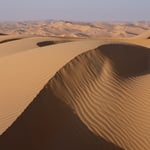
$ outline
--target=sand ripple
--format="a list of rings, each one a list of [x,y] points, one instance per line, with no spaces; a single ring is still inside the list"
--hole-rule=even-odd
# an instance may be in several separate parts
[[[105,45],[100,47],[96,49],[83,54],[79,56],[68,64],[58,72],[54,78],[50,81],[49,85],[57,96],[68,104],[72,109],[79,117],[89,129],[97,135],[102,137],[105,139],[118,145],[124,149],[131,150],[135,149],[138,150],[148,150],[150,146],[150,85],[150,74],[149,76],[150,68],[149,64],[150,56],[150,51],[145,48],[127,45],[115,45]]]

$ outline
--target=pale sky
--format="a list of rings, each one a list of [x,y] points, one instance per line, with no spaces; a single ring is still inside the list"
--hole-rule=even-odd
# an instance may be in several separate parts
[[[37,20],[43,20],[48,19],[78,21],[137,21],[150,20],[150,0],[0,0],[0,21],[10,21]]]

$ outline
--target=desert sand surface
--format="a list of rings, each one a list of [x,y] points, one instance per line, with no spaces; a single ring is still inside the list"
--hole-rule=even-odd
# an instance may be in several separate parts
[[[68,30],[68,34],[62,30],[57,38],[54,34],[50,36],[40,30],[42,25],[46,28],[47,22],[30,22],[30,26],[28,33],[26,33],[26,23],[14,23],[13,29],[5,31],[3,27],[0,30],[1,33],[0,38],[0,130],[0,149],[5,150],[45,150],[49,149],[54,150],[93,150],[122,150],[149,150],[150,146],[150,58],[149,23],[132,23],[125,28],[136,33],[134,37],[129,34],[122,28],[128,24],[119,23],[116,25],[93,23],[94,27],[102,27],[106,30],[116,29],[118,31],[109,33],[110,37],[92,36],[93,30],[89,29],[90,24],[81,23],[71,24],[71,22],[59,21],[61,22],[50,21],[49,24],[61,29],[60,23],[64,27],[78,28],[82,26],[82,30],[89,31],[90,34],[84,38],[80,36],[75,37],[74,33]],[[21,26],[25,28],[23,33],[19,33],[14,29]],[[37,36],[32,29],[39,26]],[[125,36],[121,36],[119,31],[126,33]],[[7,22],[7,28],[12,26]],[[34,34],[29,34],[31,29]],[[33,28],[31,24],[34,24]],[[9,35],[3,35],[4,33]]]
[[[12,54],[12,55],[17,53],[25,51],[34,49],[35,48],[51,45],[60,43],[69,42],[69,40],[65,39],[63,40],[59,38],[53,37],[28,37],[24,38],[16,40],[11,41],[11,42],[6,40],[6,42],[0,44],[0,57],[8,56]]]
[[[34,21],[14,22],[1,22],[0,25],[0,32],[1,34],[22,35],[29,35],[27,34],[34,35],[39,36],[39,35],[43,36],[72,37],[94,38],[95,37],[115,37],[119,38],[123,37],[124,38],[129,37],[133,37],[141,34],[149,30],[150,30],[150,22],[141,21],[137,22],[78,22],[58,20],[46,20],[44,21]]]

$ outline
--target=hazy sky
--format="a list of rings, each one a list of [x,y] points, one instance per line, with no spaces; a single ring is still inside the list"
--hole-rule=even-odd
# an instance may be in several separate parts
[[[0,0],[0,21],[26,20],[32,20],[49,19],[64,20],[85,21],[127,21],[146,20],[150,20],[150,0]]]

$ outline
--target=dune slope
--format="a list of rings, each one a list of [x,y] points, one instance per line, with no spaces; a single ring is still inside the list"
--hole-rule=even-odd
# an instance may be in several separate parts
[[[55,149],[73,149],[72,145],[75,145],[75,149],[105,149],[148,150],[150,146],[150,98],[150,49],[139,46],[123,44],[106,44],[78,56],[58,71],[55,76],[51,79],[39,94],[22,114],[13,124],[0,138],[0,146],[7,150],[11,147],[15,148],[16,150],[21,148],[32,149],[37,149],[40,147]],[[79,135],[77,134],[79,130]]]
[[[50,84],[54,92],[74,110],[80,118],[88,127],[92,131],[96,134],[101,136],[105,139],[114,143],[118,145],[124,149],[130,150],[134,149],[139,150],[143,149],[148,150],[150,146],[150,108],[150,62],[150,53],[149,49],[137,46],[127,45],[113,45],[105,45],[100,47],[94,52],[87,53],[84,61],[81,59],[77,59],[68,65],[57,74],[55,78],[53,78]],[[76,67],[72,64],[76,63]]]
[[[53,45],[44,47],[36,48],[30,50],[26,50],[12,55],[12,54],[6,57],[0,57],[0,75],[1,73],[0,82],[0,92],[1,90],[0,97],[0,134],[5,131],[20,114],[28,105],[34,98],[44,86],[48,81],[49,79],[53,77],[56,72],[68,62],[75,57],[83,52],[87,51],[89,49],[93,49],[100,45],[103,42],[95,41],[83,41],[78,42],[72,42]]]
[[[16,123],[12,125],[5,134],[0,137],[0,148],[7,150],[11,149],[18,150],[41,150],[41,149],[45,150],[49,149],[54,150],[75,150],[79,149],[84,150],[90,150],[92,149],[97,150],[101,149],[114,150],[121,150],[120,148],[109,142],[108,142],[102,138],[96,136],[90,131],[88,129],[72,111],[69,107],[68,107],[60,100],[53,94],[50,87],[46,86],[34,100],[21,116],[17,119]]]
[[[58,38],[50,37],[30,37],[21,39],[17,40],[14,39],[12,40],[9,39],[4,41],[8,41],[10,42],[1,43],[0,41],[0,57],[2,57],[16,54],[17,53],[25,51],[34,49],[35,48],[47,46],[59,43],[67,42],[67,39],[66,41]]]

